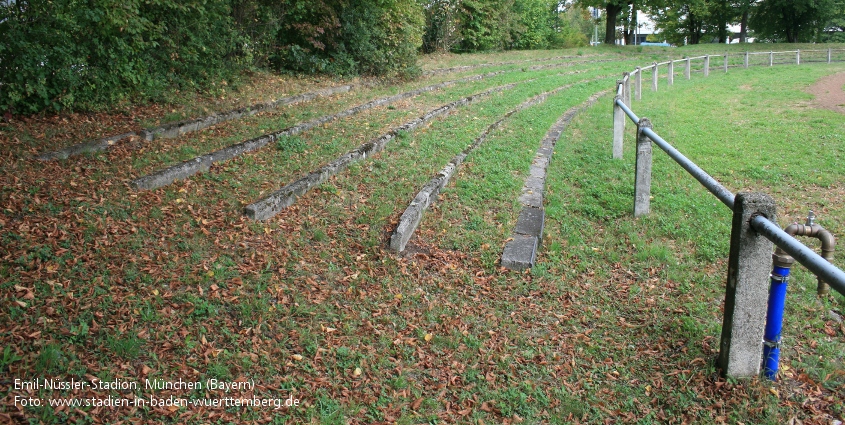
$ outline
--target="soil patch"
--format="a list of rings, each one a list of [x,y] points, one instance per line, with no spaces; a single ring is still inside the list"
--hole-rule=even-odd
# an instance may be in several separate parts
[[[845,114],[845,91],[842,90],[845,85],[845,73],[838,73],[832,75],[826,76],[820,79],[814,84],[807,89],[808,93],[812,94],[816,97],[813,103],[817,106],[822,108],[831,110]]]

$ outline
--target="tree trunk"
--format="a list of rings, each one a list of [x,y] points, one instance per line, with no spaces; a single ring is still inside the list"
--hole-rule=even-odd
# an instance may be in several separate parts
[[[604,43],[610,45],[615,45],[616,39],[616,24],[617,16],[622,9],[622,6],[609,2],[606,7],[606,32],[605,39]]]
[[[636,6],[636,1],[632,2],[631,18],[630,20],[631,24],[631,28],[628,35],[626,37],[626,44],[630,45],[635,44],[636,40],[635,39],[637,31],[638,23],[637,17],[638,13],[637,4]]]
[[[743,11],[742,15],[740,28],[739,41],[741,43],[745,43],[747,35],[747,27],[749,12],[747,8]]]
[[[727,41],[727,8],[726,1],[722,0],[720,4],[718,15],[718,23],[719,27],[718,32],[719,43],[724,45]]]

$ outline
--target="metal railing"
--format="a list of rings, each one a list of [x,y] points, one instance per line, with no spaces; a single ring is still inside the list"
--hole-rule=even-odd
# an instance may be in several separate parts
[[[733,212],[730,252],[719,364],[725,374],[731,377],[751,377],[760,373],[769,279],[769,272],[772,268],[772,250],[774,245],[780,248],[841,294],[845,296],[845,273],[783,230],[773,220],[776,215],[776,207],[772,197],[761,193],[733,193],[657,134],[647,118],[638,117],[630,107],[632,96],[631,80],[634,79],[635,98],[639,100],[642,95],[642,75],[645,70],[652,70],[652,90],[657,91],[659,66],[668,66],[668,85],[673,83],[674,63],[685,62],[684,77],[690,78],[692,61],[703,59],[702,71],[706,77],[710,68],[710,55],[658,63],[623,74],[623,78],[618,80],[614,102],[613,158],[622,159],[625,115],[637,126],[637,139],[634,206],[634,216],[648,215],[650,208],[651,165],[651,148],[652,142],[666,153]],[[801,64],[801,53],[806,59],[808,51],[795,51],[789,52],[744,52],[742,66],[748,67],[752,56],[768,55],[768,63],[773,66],[776,55],[795,54],[795,64]],[[826,63],[845,61],[845,53],[840,59],[833,53],[842,50],[826,49],[826,59]],[[722,56],[724,70],[728,70],[729,54]]]

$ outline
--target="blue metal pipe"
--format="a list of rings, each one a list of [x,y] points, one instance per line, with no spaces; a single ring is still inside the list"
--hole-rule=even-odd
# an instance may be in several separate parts
[[[790,271],[790,267],[780,267],[775,265],[772,272],[764,336],[764,340],[763,357],[764,361],[763,370],[766,377],[771,380],[776,380],[779,364],[780,344],[788,278]]]

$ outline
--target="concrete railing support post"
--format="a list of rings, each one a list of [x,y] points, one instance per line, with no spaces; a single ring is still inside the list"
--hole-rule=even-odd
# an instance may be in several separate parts
[[[744,68],[748,68],[749,66],[749,52],[746,51],[744,57]]]
[[[652,91],[657,91],[658,89],[658,66],[656,62],[654,62],[652,68]]]
[[[623,96],[616,95],[614,99],[613,114],[613,134],[612,157],[615,159],[622,159],[623,155],[623,144],[625,120],[626,116],[624,112],[617,102],[623,102]]]
[[[629,72],[623,72],[623,80],[624,84],[623,91],[623,102],[627,105],[631,106],[631,81],[630,83],[631,78]]]
[[[674,61],[669,61],[668,65],[667,78],[668,78],[667,83],[669,86],[673,85],[674,79]]]
[[[638,101],[642,99],[642,69],[639,67],[637,67],[636,70],[637,71],[635,87],[636,92],[635,96]]]
[[[733,378],[755,377],[759,375],[763,345],[763,338],[766,316],[769,280],[772,262],[772,242],[752,229],[749,222],[752,216],[760,214],[775,222],[776,209],[774,201],[770,196],[760,193],[741,192],[736,195],[733,214],[723,323],[718,364],[725,376]]]
[[[710,60],[710,55],[706,55],[704,58],[704,75],[705,77],[709,76]]]
[[[637,131],[637,148],[636,157],[635,182],[634,217],[648,214],[650,210],[650,194],[652,161],[652,147],[651,140],[643,134],[642,130],[646,128],[652,128],[652,125],[647,118],[640,118]]]
[[[685,71],[684,71],[686,79],[689,80],[691,79],[691,60],[690,58],[686,58],[686,60]]]

